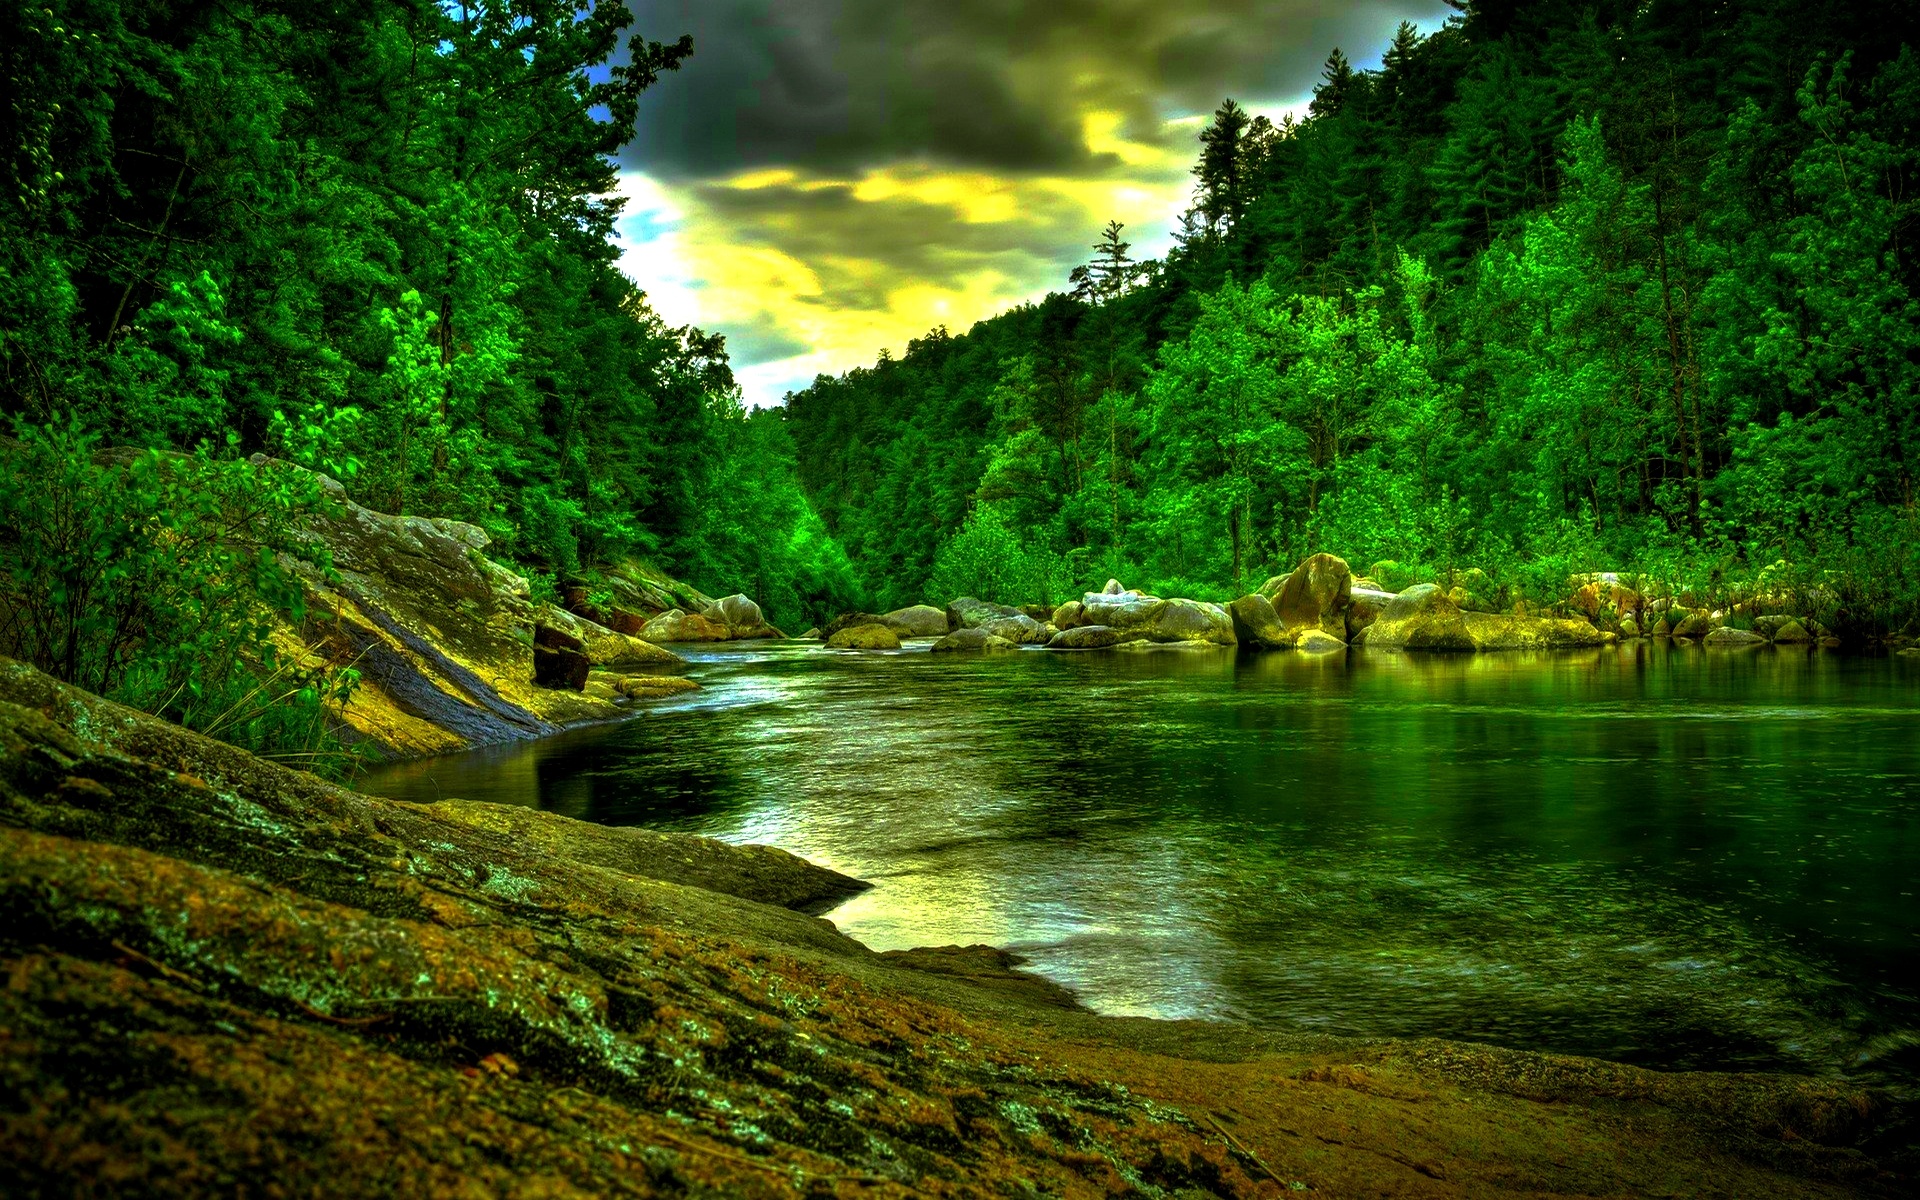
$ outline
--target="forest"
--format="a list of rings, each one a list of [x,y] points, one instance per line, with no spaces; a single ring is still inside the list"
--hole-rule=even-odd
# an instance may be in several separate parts
[[[1555,602],[1573,572],[1619,569],[1694,590],[1765,585],[1814,597],[1829,626],[1853,633],[1895,633],[1920,615],[1920,258],[1920,13],[1895,0],[1819,4],[1472,0],[1429,36],[1403,25],[1374,71],[1333,50],[1304,117],[1274,122],[1226,99],[1198,137],[1192,202],[1164,259],[1135,261],[1122,226],[1111,222],[1055,293],[954,335],[945,329],[758,412],[744,407],[721,334],[667,324],[616,262],[617,166],[646,88],[664,85],[695,48],[634,33],[624,5],[534,0],[490,7],[424,0],[315,6],[274,0],[55,0],[0,13],[8,102],[0,228],[0,406],[9,425],[0,561],[12,589],[4,648],[62,678],[196,725],[253,689],[274,656],[251,612],[303,603],[283,566],[314,490],[256,465],[261,455],[324,471],[370,509],[472,522],[540,597],[619,562],[640,561],[713,592],[747,591],[784,627],[968,593],[1005,602],[1060,601],[1111,576],[1167,594],[1226,599],[1315,550],[1341,554],[1391,588],[1478,567],[1506,601]],[[319,677],[288,692],[309,702],[341,681]]]
[[[1317,550],[1341,554],[1391,588],[1475,566],[1509,599],[1560,600],[1570,573],[1613,569],[1701,590],[1770,585],[1819,595],[1835,627],[1885,633],[1920,615],[1920,308],[1920,198],[1920,13],[1901,3],[1547,1],[1470,3],[1430,37],[1403,25],[1376,70],[1357,70],[1334,49],[1304,117],[1272,122],[1227,99],[1199,137],[1193,204],[1163,261],[1133,261],[1123,228],[1110,224],[1062,291],[955,335],[936,328],[897,358],[814,383],[786,405],[803,485],[877,608],[969,592],[1011,602],[1064,599],[1111,576],[1163,593],[1226,600]]]

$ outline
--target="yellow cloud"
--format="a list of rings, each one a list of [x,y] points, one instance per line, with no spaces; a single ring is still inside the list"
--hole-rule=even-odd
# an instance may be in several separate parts
[[[1011,175],[949,170],[924,162],[892,162],[841,175],[774,167],[684,184],[650,181],[639,191],[662,196],[653,206],[676,217],[668,252],[691,284],[671,296],[691,311],[668,311],[667,297],[655,294],[667,319],[727,334],[749,402],[768,403],[814,376],[871,363],[883,347],[896,354],[938,324],[962,333],[976,321],[1065,286],[1068,269],[1092,256],[1091,245],[1108,219],[1122,221],[1139,257],[1157,253],[1190,188],[1184,136],[1170,148],[1130,139],[1122,114],[1097,108],[1080,116],[1087,149],[1113,165],[1097,176]],[[645,259],[628,251],[643,287]]]

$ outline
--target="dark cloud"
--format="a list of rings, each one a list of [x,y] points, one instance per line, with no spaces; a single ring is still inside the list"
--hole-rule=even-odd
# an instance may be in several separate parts
[[[1107,167],[1084,143],[1080,117],[1091,108],[1118,113],[1135,141],[1165,138],[1165,117],[1210,110],[1225,95],[1279,100],[1310,89],[1330,48],[1371,46],[1400,18],[1431,22],[1446,11],[1441,0],[703,0],[631,0],[642,33],[667,41],[686,31],[695,37],[694,58],[643,98],[639,135],[626,154],[628,164],[663,178],[711,177],[772,163],[840,171],[906,158],[1007,172],[1075,173]]]

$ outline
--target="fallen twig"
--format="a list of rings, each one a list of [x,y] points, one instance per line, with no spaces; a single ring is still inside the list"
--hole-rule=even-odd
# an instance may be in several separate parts
[[[196,990],[204,990],[204,985],[195,978],[117,940],[110,943],[113,949],[148,966],[166,978],[182,983]]]
[[[1209,1122],[1227,1141],[1232,1147],[1256,1165],[1273,1181],[1285,1187],[1288,1181],[1282,1178],[1255,1153],[1238,1140],[1220,1121],[1212,1112],[1206,1114]]]

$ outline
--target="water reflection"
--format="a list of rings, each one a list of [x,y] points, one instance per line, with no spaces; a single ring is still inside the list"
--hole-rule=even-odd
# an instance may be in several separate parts
[[[1645,644],[1566,654],[1476,656],[1151,654],[857,655],[765,644],[702,651],[693,671],[705,690],[624,724],[525,746],[392,768],[370,786],[418,800],[450,795],[550,806],[587,819],[681,829],[783,846],[878,885],[830,915],[849,934],[879,948],[980,941],[1013,947],[1103,1012],[1218,1017],[1353,1033],[1465,1037],[1674,1066],[1861,1067],[1912,1074],[1920,936],[1913,878],[1920,854],[1920,672],[1903,663],[1770,649],[1740,655]]]

